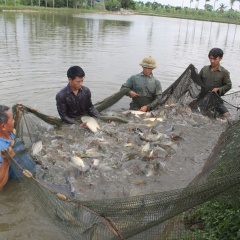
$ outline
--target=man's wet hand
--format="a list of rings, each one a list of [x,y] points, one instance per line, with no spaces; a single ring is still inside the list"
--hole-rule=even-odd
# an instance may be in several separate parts
[[[131,90],[129,94],[131,98],[134,98],[139,96],[139,94],[135,93],[137,92],[132,91]]]
[[[147,110],[147,106],[142,106],[140,109],[140,111],[146,112]]]
[[[219,92],[219,88],[215,88],[211,91],[217,93]]]
[[[88,128],[87,125],[87,123],[85,122],[83,123],[81,123],[80,126],[84,128]]]

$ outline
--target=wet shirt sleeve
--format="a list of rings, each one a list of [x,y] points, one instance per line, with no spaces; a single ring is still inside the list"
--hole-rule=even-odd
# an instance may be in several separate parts
[[[135,91],[133,90],[134,76],[131,76],[122,86],[120,90],[123,90],[128,89],[128,91],[126,95],[129,96],[130,96],[130,92],[131,90]]]
[[[75,121],[74,118],[69,115],[68,107],[69,101],[67,101],[67,94],[65,90],[66,89],[62,89],[56,96],[56,100],[57,108],[60,118],[65,122],[69,124],[79,124],[79,122]]]

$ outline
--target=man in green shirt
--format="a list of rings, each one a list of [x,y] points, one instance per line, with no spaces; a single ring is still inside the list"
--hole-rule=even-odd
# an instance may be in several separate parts
[[[127,94],[131,99],[132,97],[132,101],[130,104],[130,109],[133,110],[139,110],[144,112],[149,111],[157,107],[162,94],[162,90],[160,82],[154,77],[152,73],[153,69],[157,67],[156,65],[156,61],[150,56],[144,58],[140,64],[141,67],[142,65],[143,71],[140,73],[132,76],[122,85],[121,90],[124,89],[129,89],[129,92]]]
[[[228,91],[231,89],[232,85],[230,77],[230,73],[223,67],[220,64],[221,61],[223,56],[223,52],[222,49],[218,48],[214,48],[209,51],[208,57],[210,61],[210,65],[204,66],[201,70],[199,74],[200,77],[205,86],[205,87],[204,91],[207,92],[211,91],[216,93],[220,96],[222,96]],[[223,103],[218,106],[216,110],[221,114],[222,114],[226,117],[230,117],[230,114],[226,107],[225,107]],[[203,91],[199,96],[204,95]]]

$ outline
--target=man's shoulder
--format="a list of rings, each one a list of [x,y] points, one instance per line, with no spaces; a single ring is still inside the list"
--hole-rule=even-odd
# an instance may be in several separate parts
[[[142,73],[138,73],[130,76],[129,79],[136,79],[142,77],[140,76],[144,76],[145,75],[141,72]]]
[[[8,148],[10,146],[11,140],[2,138],[0,138],[0,150]]]
[[[60,97],[66,95],[68,92],[68,86],[66,86],[62,88],[56,95],[56,96]]]
[[[89,93],[90,93],[90,89],[88,87],[84,86],[81,87],[81,88],[84,92]]]
[[[210,70],[210,65],[206,65],[204,66],[203,66],[201,70]]]
[[[202,67],[199,73],[201,76],[204,75],[208,74],[210,71],[210,65],[206,65]]]
[[[219,67],[220,71],[229,73],[229,71],[221,65]]]

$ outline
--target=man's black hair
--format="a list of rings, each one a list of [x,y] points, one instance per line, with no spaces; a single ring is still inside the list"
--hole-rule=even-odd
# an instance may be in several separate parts
[[[211,56],[215,58],[213,59],[216,59],[218,57],[222,58],[223,57],[223,53],[222,49],[218,48],[214,48],[210,50],[208,55],[209,59]]]
[[[7,123],[8,120],[8,116],[6,112],[7,111],[10,109],[9,107],[4,105],[0,105],[0,124],[5,123]]]
[[[77,66],[73,66],[69,68],[67,72],[67,77],[73,80],[77,77],[81,77],[79,78],[85,77],[85,73],[81,67]]]

